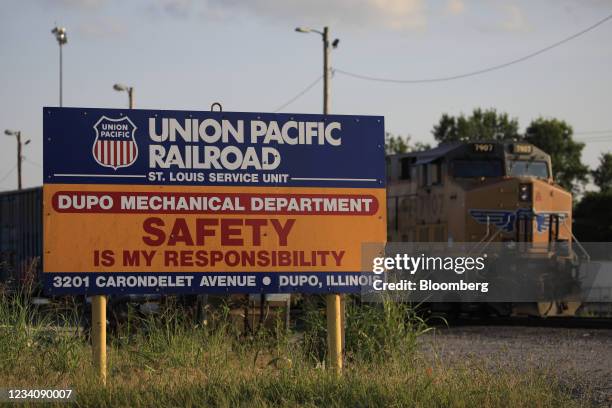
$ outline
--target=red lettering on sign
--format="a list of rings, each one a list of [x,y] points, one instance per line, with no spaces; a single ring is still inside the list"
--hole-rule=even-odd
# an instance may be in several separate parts
[[[245,238],[250,236],[253,246],[262,246],[262,236],[266,236],[266,231],[274,231],[277,239],[278,245],[287,247],[289,235],[295,223],[296,219],[288,219],[284,222],[277,219],[239,219],[198,218],[190,225],[186,218],[176,218],[168,232],[164,229],[166,225],[163,220],[157,217],[151,217],[144,220],[143,225],[143,230],[145,234],[142,238],[143,242],[150,246],[160,246],[164,244],[171,246],[181,245],[190,246],[205,246],[207,237],[219,237],[221,246],[243,246]]]

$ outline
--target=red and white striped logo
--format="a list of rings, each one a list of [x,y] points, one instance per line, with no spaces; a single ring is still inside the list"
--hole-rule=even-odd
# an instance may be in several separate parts
[[[118,119],[114,119],[102,116],[93,127],[96,132],[96,138],[94,142],[92,150],[93,156],[97,163],[104,167],[109,167],[115,170],[119,168],[131,166],[136,161],[138,154],[138,147],[135,140],[135,132],[137,128],[128,117],[123,117]]]

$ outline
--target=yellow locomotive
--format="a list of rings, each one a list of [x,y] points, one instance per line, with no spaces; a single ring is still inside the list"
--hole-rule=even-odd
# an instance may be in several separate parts
[[[550,156],[535,146],[521,142],[476,142],[472,143],[446,143],[430,150],[387,156],[387,190],[388,242],[428,242],[469,243],[475,247],[483,248],[490,243],[528,244],[531,248],[522,255],[530,258],[529,265],[534,266],[539,262],[556,263],[558,276],[547,276],[550,280],[570,282],[574,290],[576,281],[575,254],[572,250],[572,195],[553,181]],[[564,300],[527,304],[511,304],[511,313],[546,315],[573,315],[580,302]],[[571,292],[572,288],[567,287],[565,293]]]

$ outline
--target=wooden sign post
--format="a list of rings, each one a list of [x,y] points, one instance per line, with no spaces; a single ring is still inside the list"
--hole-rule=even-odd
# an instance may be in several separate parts
[[[103,295],[97,295],[92,297],[92,336],[93,362],[99,378],[103,385],[106,385],[107,371],[106,340],[106,308],[107,298]]]
[[[329,294],[326,298],[326,305],[328,341],[329,365],[330,369],[332,369],[338,374],[342,372],[343,358],[341,326],[342,321],[341,316],[341,302],[339,294]]]

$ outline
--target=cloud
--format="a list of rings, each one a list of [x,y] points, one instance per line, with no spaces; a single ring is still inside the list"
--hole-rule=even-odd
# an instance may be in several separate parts
[[[184,0],[158,0],[153,7],[154,11],[177,17],[201,16],[211,19],[223,19],[230,20],[239,17],[258,18],[270,21],[294,24],[307,23],[328,24],[359,27],[368,26],[375,26],[395,30],[411,30],[424,28],[427,24],[427,19],[424,0],[310,0],[306,1],[300,0],[204,0],[200,1]]]
[[[425,12],[423,2],[419,0],[368,0],[369,6],[373,8],[373,12],[378,15],[379,22],[388,27],[396,30],[425,28],[427,20]]]
[[[92,19],[82,23],[77,26],[77,32],[85,37],[98,38],[119,37],[125,35],[127,31],[127,25],[116,18],[108,17],[97,17],[99,18]]]
[[[504,30],[511,31],[528,31],[530,27],[521,9],[515,4],[505,4],[504,7],[506,18],[501,24],[501,26]]]
[[[106,0],[51,0],[46,4],[57,5],[62,6],[67,8],[90,9],[97,9],[105,5],[110,1]]]
[[[162,11],[176,17],[188,17],[193,10],[195,6],[192,0],[161,0],[160,4]]]
[[[462,13],[465,9],[465,4],[463,0],[449,0],[446,7],[447,12],[448,12],[454,15],[458,15]]]
[[[251,19],[255,18],[275,23],[331,25],[335,27],[374,27],[400,31],[405,30],[420,30],[427,26],[426,0],[420,0],[152,0],[144,4],[140,2],[134,3],[156,16],[178,18],[203,18],[213,21],[234,20],[240,18]],[[121,4],[123,0],[38,0],[41,4],[89,13]],[[449,0],[452,10],[463,10],[463,0]],[[100,27],[84,28],[87,32],[98,32],[102,30]],[[111,25],[107,31],[114,32],[118,29]]]

